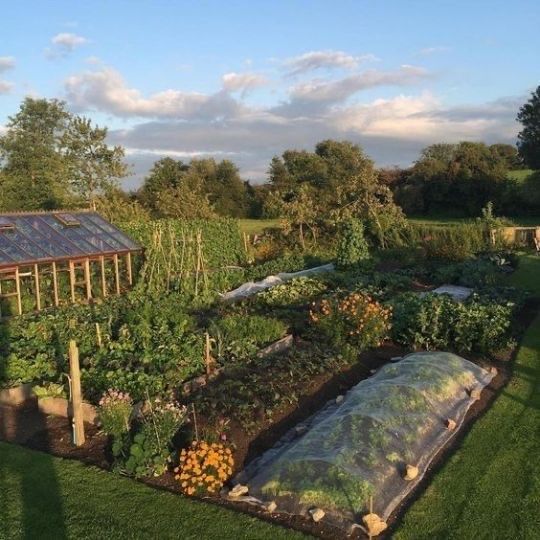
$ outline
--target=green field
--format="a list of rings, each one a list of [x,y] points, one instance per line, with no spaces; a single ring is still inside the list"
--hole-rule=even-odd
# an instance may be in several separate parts
[[[57,540],[76,538],[88,540],[119,539],[180,539],[185,540],[214,539],[285,540],[302,538],[302,535],[226,509],[147,487],[133,480],[83,465],[77,462],[60,459],[0,442],[0,540],[24,539]]]
[[[486,415],[476,423],[460,447],[437,475],[426,491],[405,515],[404,522],[394,537],[401,540],[470,539],[534,539],[540,537],[540,316],[538,315],[524,337],[515,362],[512,379]],[[536,295],[540,295],[540,257],[527,256],[522,259],[520,269],[510,278],[513,284],[533,291]]]
[[[272,228],[280,226],[280,219],[240,219],[239,224],[241,232],[244,232],[248,234],[258,234],[262,233],[265,228]]]
[[[530,169],[525,169],[521,170],[510,171],[507,173],[507,177],[515,180],[519,182],[520,183],[524,182],[527,178],[535,172],[534,170]]]

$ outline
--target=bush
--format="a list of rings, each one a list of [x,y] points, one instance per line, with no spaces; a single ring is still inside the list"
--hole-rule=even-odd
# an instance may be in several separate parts
[[[427,349],[454,349],[460,352],[471,352],[490,353],[508,346],[513,305],[497,303],[474,296],[465,303],[458,303],[448,295],[428,294],[422,296],[412,293],[406,293],[389,302],[393,309],[392,337],[396,342],[406,346]]]
[[[330,299],[323,299],[318,303],[314,303],[310,312],[310,319],[317,330],[322,332],[334,345],[340,346],[348,344],[357,348],[358,352],[371,347],[379,346],[383,340],[387,337],[390,326],[391,310],[383,306],[366,294],[360,293],[353,293],[341,299],[335,297]]]
[[[364,226],[361,220],[352,218],[345,221],[340,228],[340,236],[337,251],[336,262],[338,268],[344,269],[354,267],[363,261],[369,258],[369,251],[367,242],[364,236]]]
[[[299,277],[282,284],[273,287],[257,294],[256,301],[264,305],[274,307],[300,305],[305,304],[322,293],[327,289],[327,285],[317,278],[303,277]]]
[[[489,238],[482,224],[463,224],[447,226],[431,226],[410,224],[408,234],[408,241],[409,245],[422,247],[427,258],[432,259],[458,261],[462,261],[473,256],[478,253],[492,249]]]
[[[234,463],[231,450],[222,444],[216,443],[209,444],[204,441],[194,441],[187,451],[183,449],[180,454],[180,462],[179,467],[175,468],[175,478],[179,481],[184,494],[200,496],[217,493],[232,474]]]

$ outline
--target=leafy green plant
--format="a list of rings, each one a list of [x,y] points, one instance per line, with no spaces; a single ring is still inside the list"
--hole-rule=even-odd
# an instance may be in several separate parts
[[[256,301],[261,304],[272,307],[281,306],[290,306],[306,304],[311,300],[325,291],[327,286],[322,279],[307,277],[298,277],[290,281],[273,287],[257,294]]]
[[[164,403],[157,398],[146,402],[139,431],[133,436],[132,442],[129,448],[129,453],[123,467],[127,473],[136,477],[149,476],[161,476],[167,469],[172,450],[171,441],[175,434],[187,420],[187,408],[172,402]]]
[[[364,236],[364,225],[360,219],[350,218],[343,222],[340,227],[340,234],[336,258],[337,267],[342,269],[354,267],[358,265],[363,261],[369,258],[369,251],[367,242]]]
[[[210,326],[210,333],[214,339],[216,353],[218,358],[238,359],[247,358],[255,353],[260,347],[270,343],[284,336],[287,330],[287,325],[278,319],[257,315],[232,314],[216,319]]]
[[[38,399],[51,398],[66,398],[67,396],[64,386],[65,385],[53,383],[45,383],[42,385],[37,385],[33,386],[32,390]]]
[[[449,295],[427,294],[423,296],[412,293],[406,293],[392,300],[393,316],[392,338],[398,343],[408,346],[426,349],[443,348],[450,348],[460,351],[474,351],[485,353],[496,351],[507,346],[510,336],[510,327],[514,304],[501,304],[474,296],[465,303],[456,302]]]

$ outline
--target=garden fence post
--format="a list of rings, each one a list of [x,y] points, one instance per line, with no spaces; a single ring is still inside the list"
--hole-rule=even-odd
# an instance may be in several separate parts
[[[75,340],[70,340],[69,347],[69,355],[71,386],[72,402],[73,416],[73,441],[76,446],[82,446],[85,442],[85,438],[83,418],[83,408],[80,376],[79,353]]]

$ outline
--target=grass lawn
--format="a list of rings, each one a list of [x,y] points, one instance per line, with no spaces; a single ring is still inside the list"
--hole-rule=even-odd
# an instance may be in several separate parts
[[[251,539],[284,540],[304,538],[301,534],[275,526],[259,520],[215,506],[147,487],[135,481],[83,465],[77,462],[60,459],[12,445],[0,443],[0,539],[49,539],[60,540],[69,538],[94,539],[221,539]]]
[[[248,234],[258,234],[262,233],[265,228],[271,228],[280,226],[280,219],[240,219],[239,224],[241,232],[244,232]]]
[[[538,315],[524,337],[515,362],[513,377],[486,415],[477,422],[460,447],[434,479],[426,491],[406,514],[402,525],[393,538],[401,540],[468,539],[540,539],[540,315]],[[514,284],[530,289],[540,296],[540,257],[524,256],[518,271],[510,278]]]
[[[476,218],[462,218],[439,216],[435,215],[433,216],[412,216],[408,217],[409,221],[419,224],[445,227],[465,223],[474,223]],[[530,226],[540,226],[540,216],[522,216],[520,217],[510,217],[509,219],[517,226],[521,226],[525,227]]]

